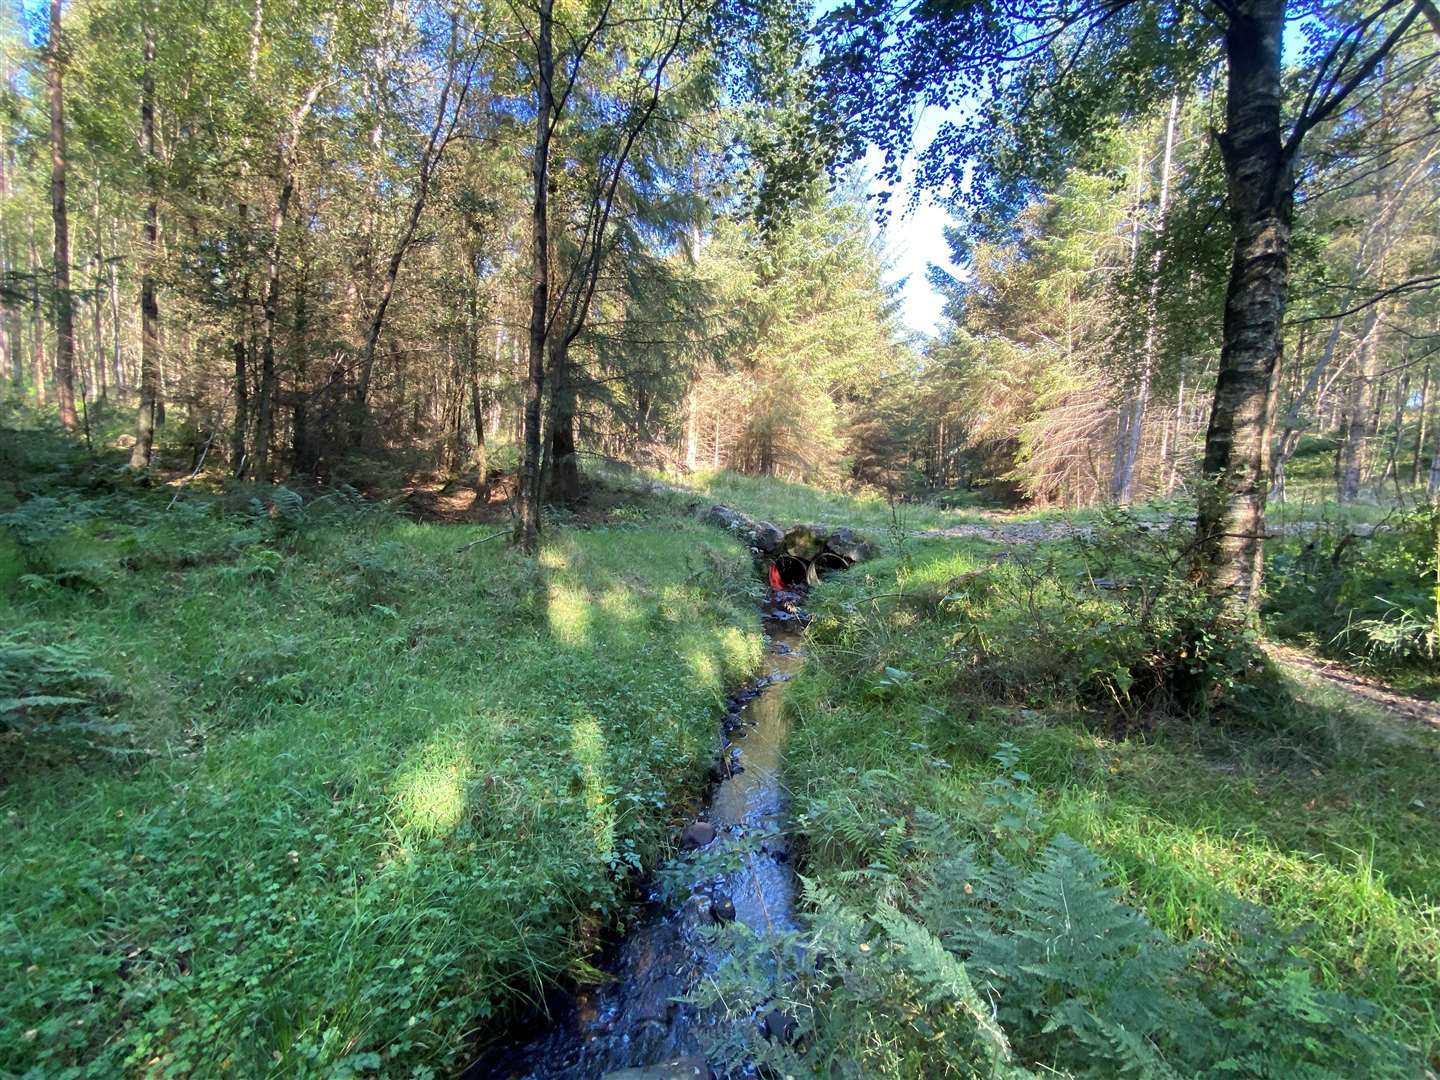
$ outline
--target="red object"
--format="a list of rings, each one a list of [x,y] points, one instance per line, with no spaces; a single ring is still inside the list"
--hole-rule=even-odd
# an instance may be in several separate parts
[[[769,585],[772,590],[779,591],[783,589],[784,584],[777,565],[773,563],[769,566],[768,577]]]

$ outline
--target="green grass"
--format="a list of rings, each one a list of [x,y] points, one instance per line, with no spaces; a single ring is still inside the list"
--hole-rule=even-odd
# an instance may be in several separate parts
[[[807,523],[837,526],[844,525],[868,531],[881,540],[893,522],[891,506],[879,494],[851,494],[827,491],[808,485],[769,478],[748,476],[728,471],[703,470],[686,475],[664,475],[664,482],[694,493],[708,500],[730,506],[754,517],[784,526]],[[901,526],[906,530],[935,529],[982,520],[974,511],[948,510],[925,504],[899,504],[896,508]]]
[[[50,538],[5,550],[0,631],[79,646],[114,677],[115,719],[131,726],[141,757],[121,760],[0,736],[0,964],[8,975],[0,1012],[0,1076],[331,1076],[447,1072],[465,1053],[471,1033],[565,973],[583,973],[596,929],[623,913],[630,882],[662,855],[714,752],[716,710],[726,691],[756,668],[760,649],[744,552],[717,533],[664,516],[586,530],[553,530],[538,561],[527,561],[495,542],[456,552],[484,532],[407,524],[382,515],[307,521],[293,533],[193,496],[166,512],[167,492],[150,497],[107,486],[75,495],[58,472],[42,479],[71,500]]]
[[[948,583],[985,564],[993,549],[976,542],[932,541],[911,546],[909,568],[891,557],[826,582],[812,598],[811,662],[789,692],[797,722],[787,765],[808,843],[803,872],[828,889],[864,904],[881,838],[923,807],[961,825],[984,819],[985,783],[996,775],[991,756],[1002,742],[1014,742],[1044,810],[1047,833],[1065,832],[1105,857],[1127,897],[1172,938],[1227,944],[1236,928],[1236,898],[1268,908],[1280,928],[1304,932],[1297,948],[1326,984],[1378,1002],[1383,1030],[1429,1056],[1440,1046],[1440,733],[1413,728],[1396,737],[1395,726],[1310,683],[1294,683],[1295,704],[1259,731],[1166,720],[1147,736],[1113,739],[1104,716],[1088,718],[1035,703],[1029,708],[1002,707],[956,677],[953,660],[962,627],[936,600]],[[897,680],[886,667],[911,674]]]

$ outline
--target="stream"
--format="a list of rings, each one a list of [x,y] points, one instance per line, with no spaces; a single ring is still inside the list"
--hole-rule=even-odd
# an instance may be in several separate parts
[[[716,924],[737,920],[762,939],[794,929],[795,879],[784,834],[788,800],[780,779],[788,730],[784,707],[786,685],[803,664],[801,595],[787,591],[771,591],[765,609],[767,642],[763,675],[731,698],[723,722],[725,736],[706,804],[682,836],[679,854],[655,875],[640,917],[601,963],[611,980],[564,995],[528,1025],[517,1025],[509,1043],[490,1050],[463,1073],[463,1080],[670,1080],[712,1077],[705,1044],[728,1036],[731,1043],[761,1038],[768,1020],[760,1015],[739,1022],[750,1030],[735,1031],[736,1021],[676,1000],[692,993],[726,959],[726,950],[710,931]],[[784,1018],[772,1013],[768,1023],[784,1026]]]

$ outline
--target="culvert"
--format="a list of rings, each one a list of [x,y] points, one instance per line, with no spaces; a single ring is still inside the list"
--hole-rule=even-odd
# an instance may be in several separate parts
[[[782,584],[786,589],[806,585],[809,575],[809,565],[806,560],[793,555],[779,555],[775,561],[775,566],[779,574]]]

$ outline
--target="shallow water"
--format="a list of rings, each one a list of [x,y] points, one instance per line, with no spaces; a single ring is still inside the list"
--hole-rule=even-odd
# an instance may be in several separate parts
[[[603,967],[612,980],[551,1002],[547,1015],[517,1031],[509,1045],[494,1047],[464,1073],[465,1080],[596,1080],[618,1072],[623,1077],[705,1076],[704,1047],[727,1021],[674,999],[690,994],[726,957],[707,931],[728,914],[726,900],[733,904],[734,918],[762,937],[794,929],[795,880],[784,835],[788,802],[780,779],[788,728],[784,707],[785,686],[802,665],[800,621],[783,605],[766,624],[768,673],[732,699],[725,721],[726,733],[719,780],[699,818],[715,826],[716,838],[699,850],[682,853],[656,876],[657,881],[689,883],[687,887],[654,890],[639,921],[610,952]],[[758,1016],[745,1021],[759,1038]]]

